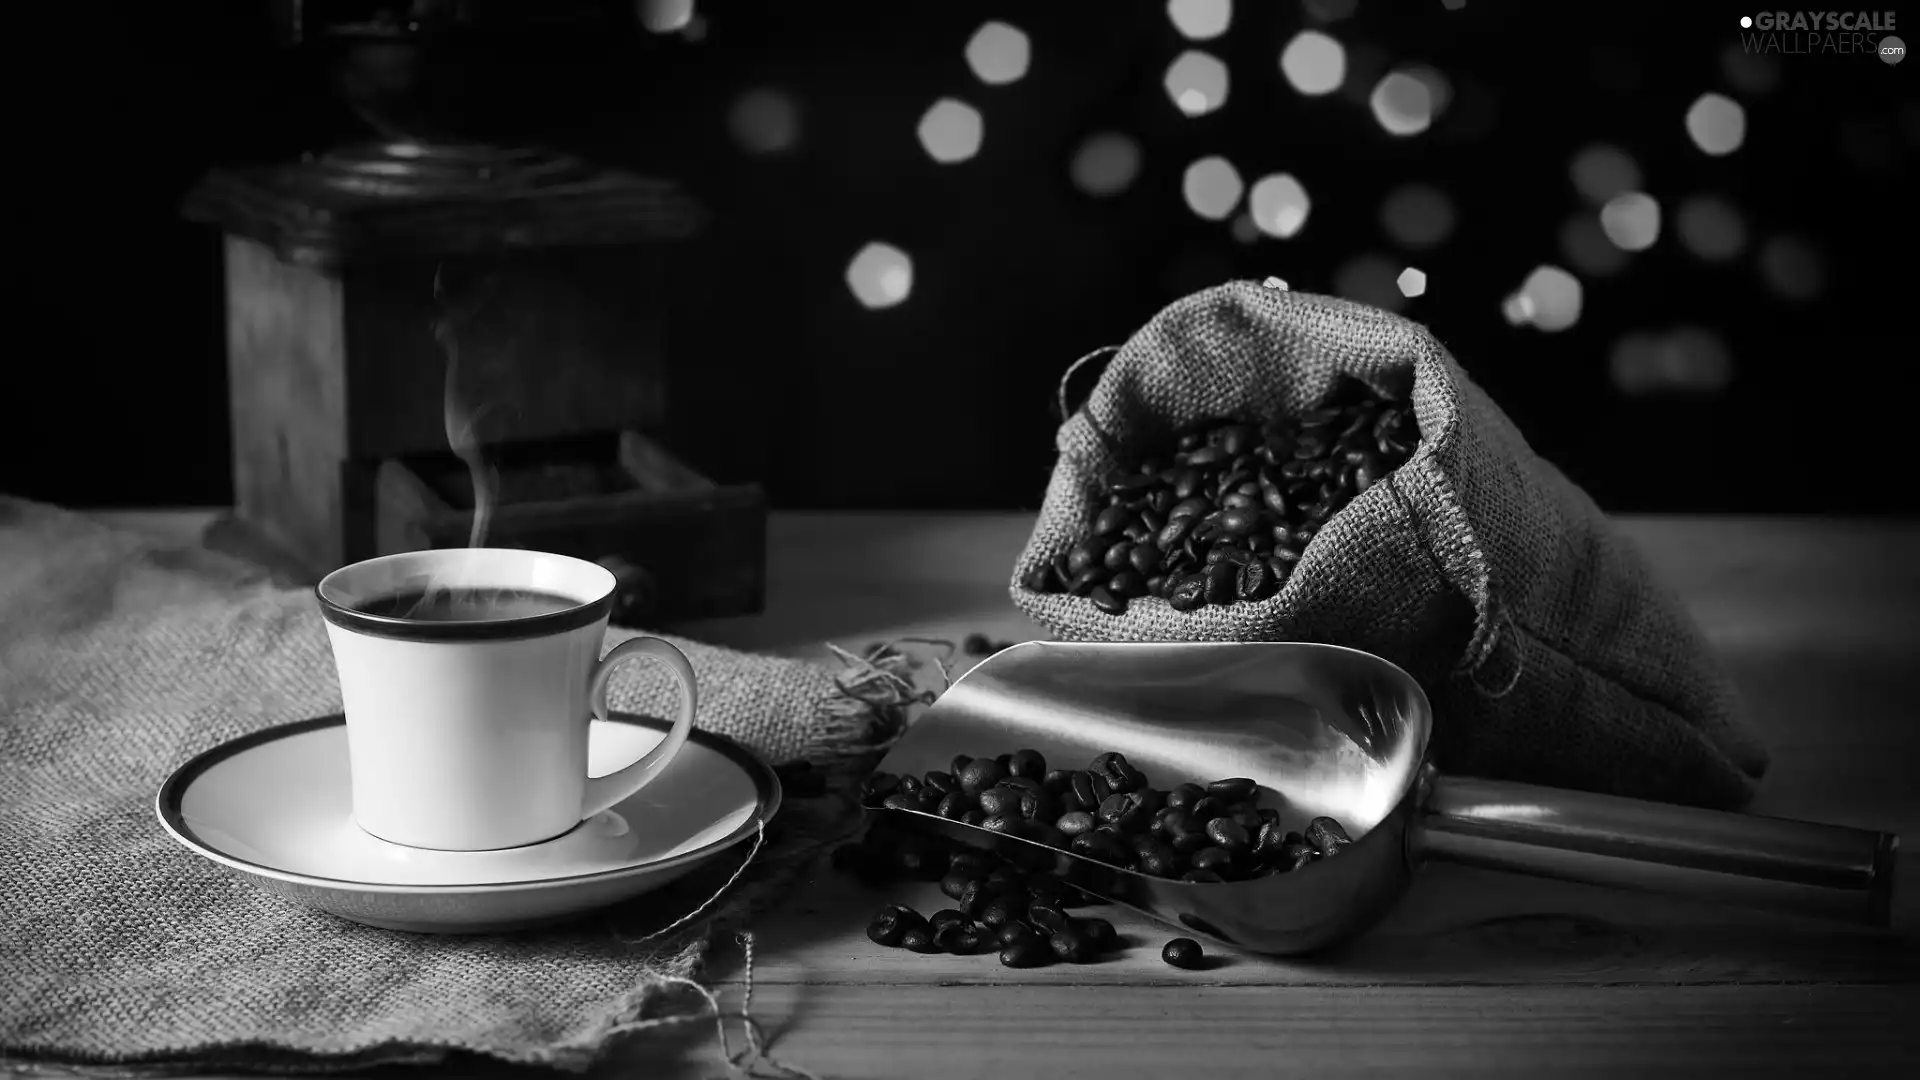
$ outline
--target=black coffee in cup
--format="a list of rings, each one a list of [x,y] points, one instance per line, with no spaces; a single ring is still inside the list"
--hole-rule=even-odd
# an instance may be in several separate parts
[[[568,597],[529,589],[493,587],[402,591],[353,605],[356,610],[368,615],[436,622],[505,620],[545,615],[579,606],[579,601]]]

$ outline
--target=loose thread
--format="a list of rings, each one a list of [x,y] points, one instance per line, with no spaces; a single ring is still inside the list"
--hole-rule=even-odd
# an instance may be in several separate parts
[[[718,890],[694,909],[666,926],[641,937],[629,939],[615,933],[616,940],[627,946],[640,946],[659,939],[683,927],[699,917],[722,898],[742,876],[764,846],[765,838],[765,821],[756,821],[756,833],[754,841],[745,858]]]

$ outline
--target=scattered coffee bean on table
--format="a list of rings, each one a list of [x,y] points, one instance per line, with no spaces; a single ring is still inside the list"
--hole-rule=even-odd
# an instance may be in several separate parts
[[[1180,611],[1266,600],[1278,592],[1321,527],[1355,497],[1407,461],[1420,436],[1410,404],[1387,399],[1359,380],[1344,377],[1320,406],[1298,417],[1211,417],[1176,431],[1170,445],[1151,449],[1107,480],[1107,503],[1095,511],[1085,538],[1055,561],[1028,574],[1021,582],[1028,591],[1080,595],[1108,614],[1123,614],[1132,600],[1152,595]]]
[[[1189,938],[1177,938],[1169,941],[1163,948],[1162,959],[1166,964],[1183,969],[1197,969],[1202,965],[1204,957],[1202,948],[1198,942]]]

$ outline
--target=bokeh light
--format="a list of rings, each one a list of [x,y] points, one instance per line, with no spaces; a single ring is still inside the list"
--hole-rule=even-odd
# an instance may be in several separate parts
[[[1380,214],[1381,225],[1386,234],[1402,246],[1416,250],[1425,250],[1438,246],[1450,236],[1455,226],[1456,214],[1451,200],[1439,189],[1430,185],[1414,183],[1401,186],[1392,191],[1382,203]]]
[[[784,92],[769,88],[754,88],[743,92],[729,109],[728,126],[730,133],[741,148],[750,154],[777,154],[790,150],[799,143],[801,135],[800,111],[796,102]]]
[[[1346,76],[1347,62],[1345,48],[1336,40],[1320,31],[1304,30],[1295,35],[1283,49],[1280,58],[1280,68],[1290,85],[1299,93],[1309,96],[1318,96],[1331,93],[1339,88]]]
[[[1445,113],[1453,98],[1453,89],[1452,84],[1445,74],[1430,66],[1416,65],[1404,69],[1403,73],[1426,87],[1430,104],[1429,110],[1431,119],[1436,120]]]
[[[1732,380],[1734,369],[1731,352],[1721,337],[1705,327],[1685,326],[1664,334],[1640,332],[1624,335],[1614,346],[1609,355],[1609,374],[1616,389],[1629,396],[1660,394],[1707,394],[1721,392]]]
[[[1632,252],[1644,251],[1656,242],[1660,234],[1661,212],[1658,202],[1644,192],[1632,191],[1616,195],[1602,207],[1599,218],[1602,229],[1608,240],[1621,249]]]
[[[917,131],[919,139],[928,154],[937,162],[948,164],[966,161],[978,153],[983,139],[983,118],[977,109],[956,99],[944,98],[936,102],[921,119]]]
[[[1215,155],[1199,159],[1188,166],[1183,176],[1183,194],[1188,205],[1196,215],[1209,220],[1224,220],[1236,209],[1244,192],[1244,183],[1235,167],[1223,157]]]
[[[1080,144],[1070,164],[1070,176],[1076,187],[1092,196],[1110,196],[1123,191],[1130,186],[1139,173],[1142,157],[1139,144],[1133,139],[1121,133],[1104,132],[1091,135]]]
[[[1359,0],[1303,0],[1303,8],[1310,19],[1322,23],[1338,21],[1352,16],[1357,8]]]
[[[1168,96],[1182,113],[1188,116],[1200,116],[1220,108],[1226,103],[1229,86],[1229,77],[1226,65],[1216,57],[1201,50],[1188,50],[1175,59],[1168,68],[1163,83]]]
[[[913,269],[911,259],[900,249],[890,244],[876,241],[868,244],[857,253],[848,266],[846,280],[855,298],[866,308],[879,309],[898,305],[910,295],[913,283]]]
[[[1571,163],[1571,178],[1576,191],[1589,203],[1598,206],[1622,193],[1640,188],[1642,183],[1641,172],[1633,158],[1619,148],[1605,144],[1591,144],[1577,152]]]
[[[1764,95],[1777,87],[1781,76],[1780,66],[1776,58],[1766,54],[1749,52],[1739,43],[1728,44],[1721,54],[1721,69],[1724,80],[1737,91],[1752,96]]]
[[[1629,260],[1628,254],[1609,239],[1603,230],[1597,214],[1592,211],[1580,211],[1572,215],[1563,223],[1559,235],[1560,248],[1564,258],[1581,274],[1596,277],[1610,276],[1623,268]]]
[[[1405,72],[1397,71],[1388,74],[1376,85],[1369,99],[1370,108],[1382,128],[1391,134],[1403,137],[1415,135],[1427,130],[1433,118],[1433,97],[1427,84]]]
[[[708,33],[708,23],[704,16],[695,14],[680,31],[680,36],[685,40],[696,43],[704,41]]]
[[[1260,240],[1263,234],[1250,212],[1242,212],[1233,218],[1229,231],[1234,240],[1243,244],[1252,244]]]
[[[1427,278],[1425,272],[1413,267],[1404,268],[1396,279],[1396,286],[1405,297],[1416,298],[1421,296],[1426,292]]]
[[[1262,231],[1275,237],[1286,239],[1295,236],[1305,224],[1311,208],[1311,202],[1302,184],[1290,174],[1281,173],[1265,176],[1255,183],[1248,197],[1253,223]]]
[[[1814,299],[1823,291],[1825,284],[1825,266],[1819,254],[1806,240],[1796,236],[1784,235],[1771,238],[1762,246],[1759,257],[1762,276],[1777,295],[1790,300],[1803,301]]]
[[[1463,9],[1466,5],[1466,0],[1441,0],[1446,10],[1455,11]]]
[[[1379,255],[1368,254],[1355,257],[1343,265],[1334,275],[1333,286],[1335,294],[1351,300],[1392,311],[1404,308],[1406,300],[1397,283],[1400,266]]]
[[[1745,109],[1736,102],[1722,94],[1710,92],[1701,95],[1689,108],[1685,117],[1685,125],[1691,140],[1704,152],[1713,156],[1723,156],[1737,150],[1743,144],[1746,131]]]
[[[1517,292],[1509,296],[1502,309],[1509,322],[1516,325],[1529,324],[1545,332],[1560,332],[1577,324],[1582,308],[1582,289],[1579,281],[1565,270],[1549,265],[1541,265],[1531,272]]]
[[[683,30],[694,17],[694,0],[637,0],[638,18],[644,28],[650,32],[663,34]]]
[[[977,78],[989,85],[1005,85],[1017,81],[1027,73],[1031,62],[1031,43],[1027,35],[1016,27],[1002,21],[989,21],[981,26],[968,41],[964,54],[967,63]]]
[[[1200,41],[1210,40],[1226,32],[1231,23],[1233,11],[1232,0],[1169,0],[1167,7],[1168,17],[1178,31],[1189,40]]]
[[[1676,230],[1681,243],[1696,256],[1710,262],[1724,261],[1736,257],[1746,248],[1747,239],[1745,223],[1738,209],[1729,201],[1717,195],[1697,195],[1682,202],[1676,213]]]

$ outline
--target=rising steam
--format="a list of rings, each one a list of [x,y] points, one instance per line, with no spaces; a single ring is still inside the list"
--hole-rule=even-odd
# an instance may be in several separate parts
[[[450,449],[468,467],[473,494],[473,512],[468,547],[482,547],[493,514],[499,473],[485,462],[476,433],[478,420],[486,408],[468,410],[462,401],[458,389],[460,354],[457,323],[466,321],[456,316],[449,304],[440,269],[436,268],[433,286],[435,300],[441,305],[441,314],[434,324],[434,336],[447,358],[443,406],[445,431]]]

